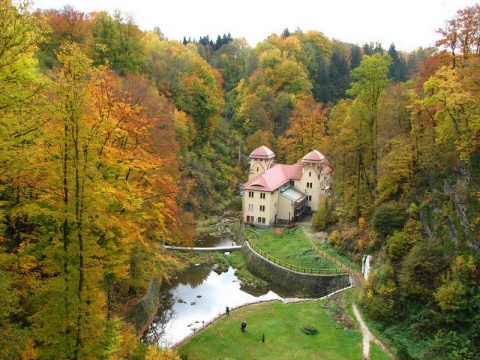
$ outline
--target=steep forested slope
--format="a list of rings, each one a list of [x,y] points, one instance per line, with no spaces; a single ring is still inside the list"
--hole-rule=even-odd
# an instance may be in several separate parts
[[[120,13],[82,13],[70,8],[32,13],[26,5],[13,6],[9,0],[2,0],[0,31],[0,231],[0,354],[6,358],[53,358],[61,354],[66,358],[143,358],[148,350],[138,345],[132,328],[120,319],[125,303],[139,296],[153,276],[163,282],[179,264],[159,249],[159,243],[189,243],[194,235],[194,219],[222,210],[245,179],[246,155],[262,144],[272,148],[280,161],[294,161],[315,148],[328,157],[333,171],[332,195],[314,216],[314,226],[331,231],[330,244],[358,261],[367,253],[374,256],[374,269],[362,299],[363,311],[376,321],[404,358],[474,359],[479,352],[479,279],[480,199],[479,50],[480,8],[476,6],[459,11],[440,33],[438,48],[420,49],[408,54],[397,51],[393,43],[386,52],[378,42],[360,46],[329,39],[318,31],[283,31],[252,48],[243,40],[228,36],[181,43],[167,40],[160,30],[141,32],[131,18]]]

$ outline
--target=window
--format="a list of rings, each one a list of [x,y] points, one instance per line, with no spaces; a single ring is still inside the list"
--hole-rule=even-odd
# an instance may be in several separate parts
[[[311,182],[307,182],[307,188],[312,188],[313,187],[313,183]]]
[[[262,192],[261,194],[260,192],[260,197],[261,199],[265,199],[266,198],[266,194]]]
[[[249,191],[249,198],[253,198],[254,196],[254,192],[253,191]]]
[[[254,221],[254,219],[253,215],[250,219],[250,220],[253,224]]]
[[[254,206],[253,204],[249,204],[248,206],[248,210],[251,210],[249,211],[253,210]]]
[[[260,211],[263,212],[265,211],[265,206],[264,205],[260,205]]]
[[[311,172],[309,172],[309,177],[311,177]]]
[[[295,181],[294,180],[290,180],[289,184],[290,182],[290,185],[294,186],[295,185]]]
[[[312,197],[310,194],[308,197],[308,201],[312,201]]]
[[[266,218],[262,217],[258,217],[257,219],[257,223],[265,224],[266,222]]]

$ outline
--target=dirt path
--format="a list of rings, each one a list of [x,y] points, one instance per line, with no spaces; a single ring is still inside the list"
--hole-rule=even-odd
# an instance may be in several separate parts
[[[354,314],[356,318],[360,325],[362,333],[363,339],[363,359],[365,360],[369,360],[370,358],[370,343],[374,338],[372,334],[369,330],[362,318],[358,309],[355,303],[352,302],[352,306]]]
[[[363,339],[363,360],[370,360],[370,344],[372,341],[382,348],[382,350],[388,354],[393,360],[397,359],[395,355],[374,336],[370,331],[364,321],[359,311],[357,306],[354,301],[355,297],[356,296],[352,296],[352,306],[353,312],[357,320],[360,325],[361,330]],[[355,284],[354,292],[358,292],[363,287],[363,283],[364,279],[361,273],[355,272],[351,269],[349,269],[352,273],[354,278]],[[311,243],[314,245],[315,235],[311,227],[311,224],[305,222],[298,225],[301,225],[305,233],[308,237]]]

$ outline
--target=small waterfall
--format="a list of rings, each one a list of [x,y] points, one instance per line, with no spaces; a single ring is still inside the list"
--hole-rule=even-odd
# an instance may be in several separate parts
[[[362,259],[362,273],[366,281],[367,279],[368,281],[368,275],[370,271],[370,264],[371,256],[369,255],[364,255]]]

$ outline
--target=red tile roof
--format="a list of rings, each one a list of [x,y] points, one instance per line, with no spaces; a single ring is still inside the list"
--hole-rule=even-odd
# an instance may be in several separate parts
[[[302,158],[302,162],[321,162],[326,160],[325,156],[318,151],[317,150],[313,150]]]
[[[294,165],[272,164],[272,166],[263,173],[254,178],[243,185],[244,190],[274,191],[283,185],[287,183],[292,179],[300,179],[302,172],[302,165]]]
[[[265,146],[260,146],[252,152],[249,156],[251,158],[257,158],[268,159],[276,157],[272,150]]]

